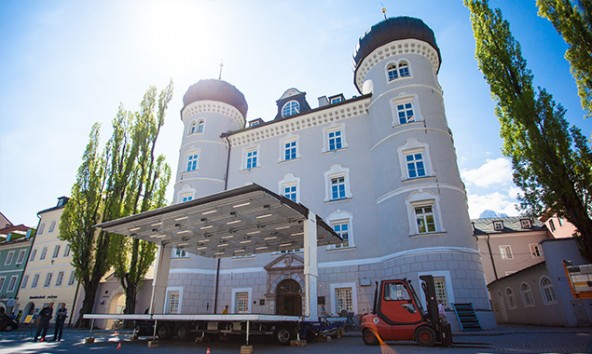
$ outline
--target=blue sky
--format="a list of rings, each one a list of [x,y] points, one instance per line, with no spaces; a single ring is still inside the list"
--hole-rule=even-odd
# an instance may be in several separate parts
[[[217,78],[220,61],[224,63],[222,77],[244,93],[249,105],[248,120],[259,117],[270,121],[275,115],[275,102],[287,88],[294,87],[306,92],[309,103],[316,108],[318,96],[342,93],[348,98],[358,94],[354,87],[351,56],[358,39],[372,25],[382,20],[381,1],[333,0],[170,1],[110,0],[66,1],[4,0],[0,5],[0,211],[15,224],[37,225],[37,212],[55,206],[58,197],[69,194],[92,124],[101,121],[103,142],[110,136],[110,124],[121,102],[127,109],[136,109],[149,84],[162,89],[172,78],[175,90],[158,146],[175,171],[182,129],[179,112],[182,107],[182,96],[190,85],[201,79]],[[517,216],[514,206],[517,190],[511,181],[511,165],[502,156],[499,129],[488,87],[477,67],[468,11],[459,0],[382,0],[389,16],[410,16],[420,18],[433,29],[443,58],[439,79],[444,91],[447,118],[454,135],[459,167],[469,195],[469,214],[475,219],[485,208]],[[584,120],[575,84],[563,55],[567,46],[548,21],[537,16],[534,1],[511,1],[491,0],[490,5],[501,9],[522,49],[537,85],[544,87],[566,108],[569,121],[581,127],[586,137],[592,133],[592,119]],[[171,182],[168,201],[173,198]]]

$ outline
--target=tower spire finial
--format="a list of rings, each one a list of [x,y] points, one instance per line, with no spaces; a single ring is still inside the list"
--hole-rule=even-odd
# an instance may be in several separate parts
[[[387,10],[383,3],[381,3],[382,9],[383,10],[381,10],[386,21],[387,18],[387,15],[386,14]]]
[[[222,59],[219,65],[220,67],[219,74],[219,78],[217,79],[221,80],[222,76],[222,72],[223,64],[224,66]]]

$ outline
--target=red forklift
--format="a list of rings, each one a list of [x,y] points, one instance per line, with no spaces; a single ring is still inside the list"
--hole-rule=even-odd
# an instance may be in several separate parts
[[[427,313],[423,308],[416,292],[408,279],[384,280],[377,284],[374,296],[374,304],[372,313],[364,315],[361,322],[362,336],[364,343],[368,345],[375,345],[384,341],[415,341],[422,346],[432,346],[436,344],[448,347],[452,342],[451,327],[445,318],[440,318],[437,303],[433,275],[424,275],[420,276],[422,282],[421,286],[426,296]]]

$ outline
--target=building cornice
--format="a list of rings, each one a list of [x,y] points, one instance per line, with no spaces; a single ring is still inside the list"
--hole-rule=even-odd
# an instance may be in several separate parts
[[[194,102],[184,107],[181,113],[181,118],[184,122],[188,119],[198,116],[205,113],[214,113],[223,115],[230,118],[241,128],[245,126],[245,119],[237,108],[231,105],[222,102],[207,100],[203,100]]]
[[[309,113],[281,120],[271,122],[262,126],[229,135],[228,139],[232,147],[255,143],[262,140],[299,131],[304,129],[339,121],[350,118],[362,115],[367,113],[367,109],[370,102],[369,96],[362,100],[355,100],[351,102],[334,106],[324,107],[320,110],[315,110]]]
[[[383,60],[388,57],[399,55],[413,54],[422,55],[432,62],[434,73],[438,71],[439,64],[438,53],[431,45],[423,41],[415,39],[407,39],[394,41],[377,48],[364,58],[357,71],[356,72],[355,83],[358,88],[362,88],[365,80],[370,69]]]

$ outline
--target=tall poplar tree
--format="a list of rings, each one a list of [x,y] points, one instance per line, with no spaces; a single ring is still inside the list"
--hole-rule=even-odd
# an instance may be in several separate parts
[[[537,0],[537,5],[539,9],[539,15],[546,18],[551,21],[556,30],[561,34],[568,45],[568,49],[566,50],[565,57],[571,64],[571,72],[575,79],[577,85],[582,107],[587,111],[587,116],[592,117],[592,4],[592,0]]]
[[[511,159],[513,166],[513,180],[523,193],[519,198],[522,211],[534,216],[549,210],[568,219],[578,230],[581,235],[578,239],[582,253],[588,259],[592,261],[592,151],[578,127],[570,126],[564,117],[565,109],[554,102],[552,96],[542,88],[533,89],[533,76],[521,54],[521,47],[511,34],[509,23],[504,20],[499,9],[492,11],[489,7],[487,0],[465,0],[465,4],[470,11],[470,17],[476,43],[476,56],[480,69],[489,85],[493,99],[496,103],[495,112],[500,122],[501,130],[500,134],[504,141],[502,152]]]
[[[98,125],[93,126],[90,141],[85,152],[76,182],[72,189],[72,196],[64,212],[60,225],[60,237],[71,244],[76,272],[85,290],[85,297],[80,313],[83,314],[92,312],[100,280],[112,267],[126,293],[126,313],[134,313],[138,287],[155,258],[156,246],[147,242],[129,238],[95,229],[94,225],[166,205],[165,194],[171,173],[163,155],[156,157],[155,152],[156,142],[161,129],[168,104],[172,97],[173,87],[172,82],[160,93],[157,101],[157,90],[153,87],[149,88],[143,98],[139,112],[127,111],[121,104],[112,124],[113,132],[102,154],[98,154]]]

